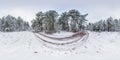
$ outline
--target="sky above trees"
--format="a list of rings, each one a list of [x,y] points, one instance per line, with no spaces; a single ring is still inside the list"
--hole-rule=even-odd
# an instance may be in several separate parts
[[[0,17],[5,16],[9,14],[16,17],[19,16],[20,16],[25,20],[30,22],[34,17],[35,19],[35,14],[40,11],[56,10],[57,12],[61,14],[62,12],[67,11],[71,9],[76,9],[80,11],[80,13],[84,14],[87,13],[89,14],[87,18],[89,22],[95,22],[101,19],[105,19],[111,16],[114,18],[120,18],[120,3],[119,5],[120,0],[0,0]]]

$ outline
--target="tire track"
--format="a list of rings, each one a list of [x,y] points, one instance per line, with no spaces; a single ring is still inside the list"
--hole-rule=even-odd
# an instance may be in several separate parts
[[[62,41],[66,41],[70,39],[73,39],[77,37],[82,37],[87,34],[84,32],[79,32],[77,33],[72,35],[72,36],[61,38],[59,38],[47,36],[44,34],[38,33],[38,34],[51,39],[54,40]]]
[[[85,38],[86,40],[89,34],[88,32],[84,32],[84,35],[82,34],[81,36],[80,33],[81,35],[80,31],[79,33],[72,35],[74,36],[69,37],[71,39],[73,37],[80,37],[76,40],[72,40],[74,41],[68,42],[60,43],[48,41],[44,39],[37,35],[38,34],[33,33],[36,37],[45,42],[50,44],[57,45],[66,45],[74,43],[81,40],[82,42]],[[57,38],[49,37],[42,34],[42,36],[47,37],[45,38],[50,38],[54,40],[57,40],[58,42],[62,40],[61,39],[61,38]],[[67,38],[65,37],[66,38],[62,38],[63,39],[65,39],[61,41],[64,41],[66,39],[67,40],[69,40],[67,36]],[[84,38],[84,39],[81,38],[85,37]],[[86,37],[83,36],[85,36],[86,34]],[[41,35],[40,33],[39,35]]]

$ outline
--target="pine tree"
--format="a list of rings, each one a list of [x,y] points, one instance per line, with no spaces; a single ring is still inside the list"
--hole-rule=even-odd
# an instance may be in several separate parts
[[[69,31],[68,19],[69,19],[67,12],[64,12],[64,14],[63,12],[59,18],[59,25],[62,25],[62,30],[67,31]]]
[[[0,21],[0,31],[6,31],[7,33],[7,31],[11,32],[16,31],[26,31],[28,29],[25,29],[30,27],[25,25],[30,25],[28,23],[22,20],[22,18],[18,17],[17,19],[14,17],[10,15],[7,16],[3,17],[2,18]],[[27,24],[24,24],[25,23]],[[25,26],[26,26],[26,27],[25,28]]]
[[[113,18],[111,17],[107,19],[107,30],[108,32],[112,30],[111,27],[112,29],[112,22]]]
[[[72,9],[73,10],[69,10],[68,14],[71,19],[72,23],[71,21],[71,27],[73,32],[77,31],[77,26],[76,25],[78,21],[80,16],[80,12],[78,10]]]
[[[50,10],[46,12],[45,15],[45,22],[44,20],[47,30],[46,32],[53,33],[51,32],[55,32],[55,23],[58,16],[58,13],[57,12],[53,10]]]
[[[42,31],[43,27],[42,26],[44,18],[44,13],[42,12],[38,12],[36,15],[36,17],[38,28],[39,31]]]
[[[119,31],[119,23],[118,19],[114,19],[113,25],[114,23],[114,29],[115,31]]]

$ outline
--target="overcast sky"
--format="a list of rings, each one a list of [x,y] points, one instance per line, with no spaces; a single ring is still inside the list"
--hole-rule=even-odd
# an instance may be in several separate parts
[[[60,13],[65,12],[63,11],[67,11],[71,9],[75,9],[79,10],[81,14],[85,14],[87,13],[89,14],[87,18],[87,19],[89,22],[93,22],[97,21],[101,19],[105,19],[111,16],[115,18],[120,18],[120,0],[0,0],[0,17],[5,16],[9,14],[16,17],[19,16],[20,16],[25,20],[30,22],[34,17],[35,19],[35,14],[40,11],[55,10]]]

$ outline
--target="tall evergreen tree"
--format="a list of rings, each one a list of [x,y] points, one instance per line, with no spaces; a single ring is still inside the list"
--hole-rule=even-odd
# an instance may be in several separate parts
[[[72,31],[76,31],[77,27],[78,26],[76,26],[78,21],[80,17],[80,12],[78,10],[72,9],[73,10],[69,10],[68,14],[71,19],[72,23],[71,21],[71,25]]]
[[[65,12],[64,13],[63,12],[59,18],[59,24],[62,25],[62,30],[70,31],[69,30],[68,19],[69,19],[68,14],[69,13]]]
[[[28,24],[29,26],[28,22],[23,21],[22,18],[18,17],[19,18],[16,18],[10,15],[3,17],[2,18],[0,21],[0,31],[11,31],[9,32],[16,31],[24,31],[29,29],[29,28]],[[25,23],[27,24],[24,24]],[[28,27],[25,27],[26,26]]]
[[[111,17],[107,19],[107,30],[108,32],[112,30],[112,25],[113,27],[112,22],[113,18]]]
[[[45,22],[44,20],[47,30],[47,32],[55,32],[55,23],[58,16],[58,13],[57,12],[53,10],[50,10],[46,12],[45,15]]]
[[[38,30],[42,31],[43,27],[42,26],[44,18],[44,13],[42,12],[38,12],[36,15],[37,24],[38,26]]]

